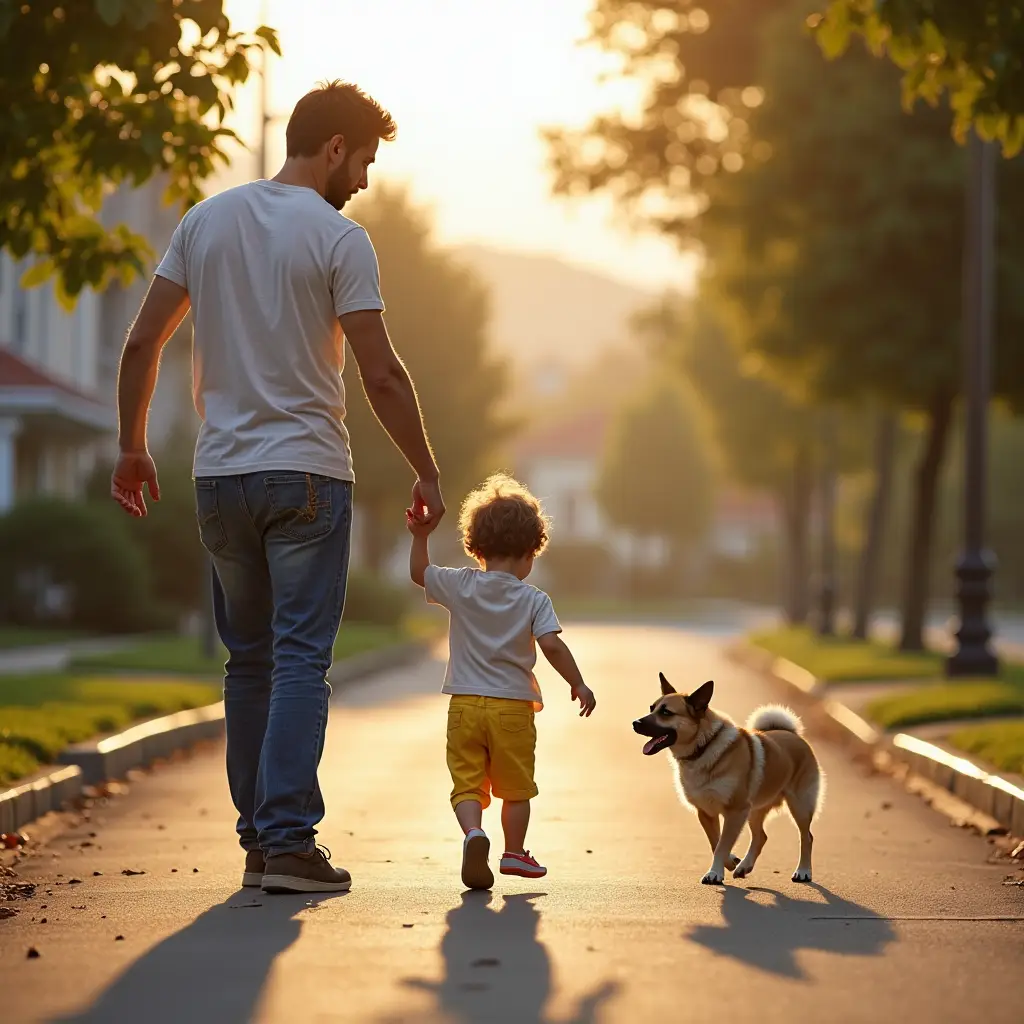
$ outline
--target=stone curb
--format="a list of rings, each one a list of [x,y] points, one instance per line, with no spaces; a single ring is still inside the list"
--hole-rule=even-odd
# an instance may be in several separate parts
[[[54,810],[59,810],[68,802],[80,795],[82,787],[81,769],[75,764],[62,767],[44,769],[9,789],[0,792],[0,833],[17,831],[26,823]]]
[[[740,643],[729,650],[729,654],[735,661],[760,672],[775,681],[797,690],[822,711],[833,731],[860,751],[890,763],[894,762],[960,800],[1015,835],[1024,835],[1024,788],[1007,778],[991,772],[951,749],[906,733],[885,734],[841,702],[825,698],[826,685],[805,669],[756,647]]]
[[[57,758],[62,767],[45,769],[0,794],[0,832],[11,832],[81,796],[83,787],[123,777],[132,769],[144,766],[204,740],[217,738],[223,733],[224,717],[223,701],[218,703],[145,721],[119,733],[68,746]],[[410,664],[424,655],[428,648],[425,643],[411,642],[365,653],[345,659],[332,667],[329,680],[336,687],[390,669]]]

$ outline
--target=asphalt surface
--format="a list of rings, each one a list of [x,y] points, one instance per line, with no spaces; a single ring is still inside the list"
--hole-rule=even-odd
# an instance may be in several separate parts
[[[758,677],[724,659],[717,640],[668,629],[601,625],[571,628],[565,634],[600,702],[591,720],[576,718],[564,685],[546,670],[541,679],[549,705],[539,717],[538,797],[528,844],[551,873],[539,883],[499,877],[492,894],[463,894],[457,873],[461,838],[448,805],[444,756],[445,702],[438,692],[443,666],[433,661],[363,682],[337,695],[321,775],[329,812],[320,838],[355,876],[351,894],[331,897],[267,896],[238,886],[243,861],[234,841],[220,748],[153,772],[21,867],[22,877],[39,883],[36,898],[18,903],[19,915],[0,922],[0,1017],[9,1021],[128,1022],[433,1022],[846,1021],[1019,1022],[1024,1019],[1024,889],[1002,885],[1007,869],[987,862],[991,848],[980,838],[957,828],[885,777],[868,777],[839,750],[818,742],[829,793],[815,832],[815,884],[791,883],[799,843],[788,818],[769,822],[767,845],[754,873],[742,882],[707,888],[698,882],[712,859],[697,820],[677,803],[666,755],[645,758],[630,725],[656,697],[658,669],[684,689],[714,677],[717,707],[739,718],[781,696]],[[497,811],[484,820],[500,850]]]

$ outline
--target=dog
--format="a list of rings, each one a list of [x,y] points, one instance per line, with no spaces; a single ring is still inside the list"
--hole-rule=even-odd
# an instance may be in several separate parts
[[[743,729],[709,706],[715,685],[710,680],[689,695],[677,693],[663,674],[659,674],[663,696],[651,706],[651,713],[633,722],[634,732],[650,738],[643,748],[645,756],[668,750],[675,762],[677,786],[682,802],[695,811],[713,850],[713,863],[701,880],[703,884],[723,885],[727,867],[737,879],[751,874],[767,839],[763,826],[768,815],[785,804],[800,832],[800,858],[791,880],[803,883],[812,881],[812,820],[822,805],[825,779],[811,746],[803,736],[801,720],[787,708],[769,705],[755,710]],[[732,853],[745,823],[750,825],[751,843],[742,861]]]

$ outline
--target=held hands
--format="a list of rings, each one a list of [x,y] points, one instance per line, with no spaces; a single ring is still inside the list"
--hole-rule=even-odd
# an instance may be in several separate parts
[[[425,537],[434,531],[445,513],[445,507],[438,480],[421,478],[416,481],[412,494],[412,506],[406,510],[407,527],[412,535],[418,537]]]
[[[579,684],[571,688],[571,700],[580,702],[581,708],[580,713],[580,717],[589,717],[596,706],[596,697],[589,687],[584,684]]]
[[[119,455],[111,479],[111,496],[127,514],[137,517],[144,517],[148,512],[144,498],[144,485],[148,486],[151,498],[155,501],[160,500],[160,491],[155,463],[147,450],[140,451],[122,451]]]

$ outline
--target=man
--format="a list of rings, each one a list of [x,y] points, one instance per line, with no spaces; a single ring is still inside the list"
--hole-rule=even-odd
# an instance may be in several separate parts
[[[194,400],[202,421],[195,457],[196,511],[202,542],[214,560],[214,615],[228,654],[225,683],[228,777],[246,857],[242,883],[274,892],[344,892],[351,884],[349,872],[333,866],[314,838],[325,808],[316,775],[324,744],[332,650],[343,610],[349,554],[353,475],[345,418],[343,333],[355,355],[365,392],[377,416],[416,474],[411,511],[434,527],[445,512],[436,465],[427,441],[414,388],[384,328],[376,256],[364,229],[337,213],[354,193],[365,188],[380,140],[392,141],[397,130],[390,114],[354,85],[332,81],[299,100],[286,127],[287,158],[276,178],[248,183],[201,202],[184,216],[157,271],[124,347],[118,385],[120,453],[112,478],[111,496],[131,515],[145,516],[144,484],[158,501],[157,470],[147,449],[146,424],[162,347],[191,306],[194,320]]]

